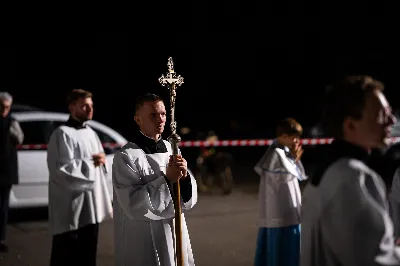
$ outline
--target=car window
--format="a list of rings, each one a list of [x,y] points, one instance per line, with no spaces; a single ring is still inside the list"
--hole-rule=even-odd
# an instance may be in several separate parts
[[[64,121],[23,121],[19,123],[25,135],[23,145],[44,145],[48,144],[51,135],[54,130],[58,127],[65,123]],[[113,153],[120,148],[116,143],[116,141],[110,136],[102,131],[95,128],[91,127],[97,134],[99,138],[103,145],[104,149],[107,154]]]
[[[116,142],[112,137],[102,131],[97,129],[92,126],[91,127],[97,134],[100,140],[103,144],[106,143],[115,144]],[[63,124],[64,124],[64,122],[54,121],[52,121],[53,126],[53,130],[55,129],[59,126]]]
[[[53,125],[52,121],[21,121],[23,122],[19,122],[22,130],[24,134],[24,139],[23,144],[26,145],[40,145],[47,144],[49,140],[51,134],[54,129],[54,125]]]
[[[107,134],[99,130],[92,127],[92,129],[96,132],[99,137],[100,141],[104,144],[105,143],[109,143],[114,144],[117,142],[114,139]]]
[[[106,154],[112,154],[116,152],[116,151],[120,149],[119,145],[116,145],[117,143],[113,138],[104,132],[92,127],[92,129],[96,132],[99,137],[99,138],[103,145],[104,150]]]

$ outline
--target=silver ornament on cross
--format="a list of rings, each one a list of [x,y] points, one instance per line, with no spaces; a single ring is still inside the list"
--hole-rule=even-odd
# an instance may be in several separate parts
[[[170,85],[178,86],[182,85],[184,82],[184,78],[179,75],[177,76],[174,70],[174,67],[172,58],[171,56],[168,60],[167,67],[168,65],[168,72],[165,77],[163,74],[159,79],[159,81],[163,87],[164,86],[173,87]]]

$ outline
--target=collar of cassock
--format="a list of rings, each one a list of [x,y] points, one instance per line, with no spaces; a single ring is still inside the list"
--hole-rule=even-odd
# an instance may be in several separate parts
[[[344,140],[335,140],[332,142],[331,149],[332,147],[331,153],[332,159],[338,159],[342,157],[348,157],[360,160],[360,161],[367,162],[369,155],[368,151],[361,147],[351,143]]]
[[[81,129],[86,128],[86,124],[85,122],[81,122],[75,119],[70,116],[66,123],[66,125],[72,127],[76,129]]]
[[[367,164],[370,157],[368,151],[361,147],[344,140],[337,139],[333,141],[331,145],[329,146],[329,150],[326,154],[323,162],[320,168],[316,171],[314,175],[311,179],[311,183],[316,186],[320,183],[323,177],[325,172],[329,166],[341,158],[346,158],[344,157],[356,159],[362,161]]]
[[[161,137],[157,140],[155,140],[143,134],[139,129],[134,136],[133,142],[148,154],[157,153],[163,153],[167,152],[167,149],[164,142]]]

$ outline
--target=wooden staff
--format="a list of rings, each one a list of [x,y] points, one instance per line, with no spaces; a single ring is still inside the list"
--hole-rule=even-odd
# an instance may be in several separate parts
[[[170,57],[168,60],[168,72],[165,78],[163,74],[159,79],[162,86],[168,86],[170,92],[171,114],[171,121],[170,125],[172,134],[168,138],[168,140],[171,144],[174,157],[179,154],[178,145],[181,140],[180,136],[176,132],[175,109],[176,91],[176,87],[181,85],[183,82],[183,78],[179,75],[177,76],[174,70],[172,58]],[[175,213],[175,241],[176,263],[177,266],[183,266],[182,238],[182,230],[181,207],[181,200],[180,185],[179,180],[173,184],[173,198]]]

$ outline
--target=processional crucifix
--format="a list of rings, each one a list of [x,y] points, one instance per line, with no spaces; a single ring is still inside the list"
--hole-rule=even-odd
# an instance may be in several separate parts
[[[183,77],[175,74],[174,67],[172,57],[168,58],[168,72],[165,77],[164,74],[158,79],[162,86],[167,86],[170,92],[171,119],[170,127],[172,134],[168,138],[168,140],[171,144],[174,157],[179,154],[178,145],[181,140],[180,136],[176,132],[177,124],[175,120],[175,112],[176,90],[177,86],[181,86],[184,82],[183,81]],[[182,232],[181,209],[181,201],[180,184],[178,180],[177,182],[173,183],[173,198],[175,213],[175,243],[176,260],[177,266],[183,266],[182,238]]]

